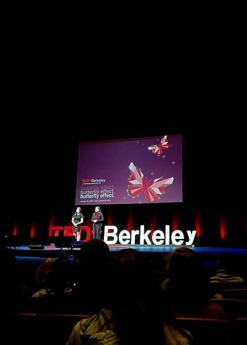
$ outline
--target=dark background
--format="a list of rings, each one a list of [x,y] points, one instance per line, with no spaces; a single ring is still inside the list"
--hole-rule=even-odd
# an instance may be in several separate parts
[[[120,30],[103,26],[94,31],[91,26],[85,30],[69,26],[65,17],[43,16],[39,18],[38,14],[20,16],[18,11],[12,9],[5,17],[2,47],[2,104],[1,131],[2,233],[12,233],[14,225],[18,225],[18,234],[24,237],[29,236],[31,224],[35,222],[38,233],[46,233],[50,215],[54,215],[55,225],[68,224],[75,209],[75,197],[78,142],[85,140],[100,140],[183,133],[183,170],[184,201],[181,205],[145,206],[132,208],[136,225],[157,214],[159,226],[167,224],[178,210],[181,228],[185,230],[194,227],[193,217],[196,211],[200,212],[204,236],[203,245],[218,245],[219,220],[222,215],[226,218],[228,233],[227,244],[247,247],[246,182],[246,93],[244,88],[246,77],[246,56],[241,33],[241,21],[237,26],[227,19],[221,26],[217,17],[201,22],[200,16],[190,24],[175,23],[164,35],[159,25],[136,27],[126,30],[126,22]],[[117,206],[103,212],[112,214],[113,221],[121,226],[129,215],[129,208]],[[87,217],[92,213],[92,208],[83,210]]]

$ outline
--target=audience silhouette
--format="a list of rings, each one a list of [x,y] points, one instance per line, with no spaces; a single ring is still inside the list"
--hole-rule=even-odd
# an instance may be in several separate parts
[[[101,309],[91,317],[82,320],[75,324],[67,343],[67,345],[94,344],[120,344],[124,345],[149,344],[159,345],[186,344],[193,344],[191,335],[185,331],[179,328],[174,319],[174,324],[171,317],[167,317],[165,322],[164,311],[160,307],[160,289],[152,266],[145,256],[145,255],[134,249],[129,248],[120,250],[115,257],[110,259],[108,263],[105,279],[102,283],[104,294],[104,300]]]
[[[167,278],[161,285],[164,292],[164,298],[170,305],[174,311],[176,317],[187,316],[198,316],[208,318],[227,319],[227,316],[222,308],[218,304],[211,302],[211,291],[210,282],[206,268],[200,256],[193,250],[187,247],[178,247],[172,252],[168,254],[166,262]]]
[[[219,255],[218,262],[218,269],[215,275],[210,276],[210,282],[213,283],[244,283],[244,279],[241,277],[234,274],[234,272],[237,268],[235,264],[234,256],[232,255],[228,252],[223,252]]]

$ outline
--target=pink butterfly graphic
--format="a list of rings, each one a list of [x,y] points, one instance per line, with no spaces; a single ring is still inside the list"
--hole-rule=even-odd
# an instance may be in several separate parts
[[[160,156],[163,151],[164,150],[169,148],[169,146],[167,136],[164,136],[161,140],[159,145],[153,145],[148,147],[148,150],[152,151],[155,154],[159,156]]]
[[[129,166],[130,173],[129,180],[128,190],[128,194],[134,197],[137,197],[143,193],[147,202],[153,202],[158,200],[165,191],[166,187],[172,184],[174,180],[174,178],[172,177],[165,179],[162,177],[156,178],[158,179],[151,180],[147,183],[146,178],[142,173],[141,169],[136,168],[132,161]]]

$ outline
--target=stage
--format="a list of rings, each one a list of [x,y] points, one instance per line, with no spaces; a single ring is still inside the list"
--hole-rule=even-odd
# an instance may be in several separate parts
[[[7,249],[12,252],[18,261],[42,261],[44,257],[59,257],[62,255],[69,257],[73,260],[77,255],[84,244],[84,241],[72,241],[69,246],[62,242],[52,243],[43,245],[41,244],[34,244],[14,246],[7,246]],[[212,268],[216,267],[219,254],[223,252],[229,252],[235,257],[239,257],[244,258],[244,262],[247,262],[247,248],[216,247],[207,247],[187,246],[202,256],[204,262]],[[159,246],[155,245],[122,245],[109,245],[110,253],[114,254],[120,250],[126,248],[133,248],[145,253],[149,259],[161,263],[166,254],[173,251],[179,246],[169,245],[170,246],[164,245]]]
[[[7,249],[14,250],[16,254],[23,255],[28,255],[32,256],[32,253],[39,253],[46,256],[52,253],[55,254],[62,250],[66,252],[67,251],[75,251],[80,250],[84,243],[83,241],[72,241],[70,246],[66,246],[53,243],[46,245],[38,244],[34,244],[15,246],[7,246]],[[172,251],[179,246],[171,245],[160,245],[162,246],[154,245],[109,245],[110,252],[115,252],[125,248],[133,248],[143,252],[149,253],[167,253]],[[247,248],[242,248],[220,247],[199,247],[192,245],[187,247],[192,249],[200,254],[218,254],[222,252],[229,252],[233,254],[247,255]]]

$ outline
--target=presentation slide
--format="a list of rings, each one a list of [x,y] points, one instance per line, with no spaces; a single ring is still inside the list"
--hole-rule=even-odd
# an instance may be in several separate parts
[[[80,142],[78,149],[78,165],[75,198],[75,205],[82,205],[136,204],[153,203],[171,203],[183,201],[182,154],[182,135],[160,135],[162,136],[133,138],[129,139],[101,141],[93,142]]]

